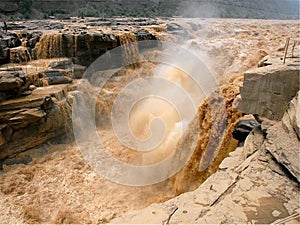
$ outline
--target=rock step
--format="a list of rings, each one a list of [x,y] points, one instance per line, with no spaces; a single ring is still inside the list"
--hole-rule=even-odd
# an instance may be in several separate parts
[[[40,107],[43,103],[45,97],[49,96],[54,97],[58,100],[62,100],[65,96],[66,98],[66,93],[73,90],[73,88],[71,85],[61,84],[60,85],[56,85],[43,87],[40,87],[34,90],[31,95],[14,99],[7,100],[2,102],[0,102],[0,112],[3,111],[19,109],[26,108],[33,108]]]
[[[71,129],[72,101],[72,92],[75,88],[71,85],[65,84],[51,86],[41,87],[34,90],[32,94],[28,96],[4,101],[0,103],[0,162],[10,157],[14,157],[19,153],[25,151],[42,144],[56,137],[60,137],[66,134],[67,130]]]

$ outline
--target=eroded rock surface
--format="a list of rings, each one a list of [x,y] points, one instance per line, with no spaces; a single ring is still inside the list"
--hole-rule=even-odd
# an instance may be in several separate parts
[[[300,166],[299,162],[300,150],[300,143],[298,134],[299,132],[298,127],[299,129],[299,120],[296,119],[296,115],[299,116],[299,109],[300,105],[299,98],[299,91],[297,95],[290,103],[289,107],[282,120],[282,121],[277,123],[268,130],[267,140],[266,147],[268,151],[278,162],[280,164],[289,171],[292,176],[300,183]]]
[[[71,106],[71,97],[68,93],[74,89],[71,85],[61,85],[41,87],[34,90],[32,94],[27,96],[4,101],[0,103],[0,121],[1,125],[0,140],[0,160],[15,156],[16,154],[44,143],[52,138],[61,136],[65,134],[67,126],[70,126]]]
[[[241,100],[237,108],[241,111],[248,114],[253,114],[273,120],[279,120],[283,117],[284,113],[288,107],[289,103],[296,94],[300,88],[299,71],[299,66],[273,65],[259,68],[246,72],[245,75],[244,85],[241,89],[241,93],[242,101]]]
[[[31,93],[29,90],[30,80],[29,76],[25,74],[21,71],[1,71],[0,74],[0,102],[6,99],[7,99],[22,95],[27,95]]]

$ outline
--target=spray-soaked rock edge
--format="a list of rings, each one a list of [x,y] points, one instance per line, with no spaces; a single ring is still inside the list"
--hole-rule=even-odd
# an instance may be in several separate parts
[[[128,224],[139,224],[143,223],[158,224],[210,224],[229,223],[285,224],[300,223],[300,217],[299,189],[300,175],[299,158],[300,140],[299,130],[300,124],[299,111],[300,107],[299,94],[300,94],[299,69],[299,62],[288,66],[274,65],[257,69],[245,73],[242,95],[237,98],[234,104],[245,113],[253,113],[262,124],[250,133],[243,146],[230,153],[220,165],[218,171],[210,177],[198,188],[194,191],[183,194],[162,204],[154,204],[142,210],[130,212],[119,218],[112,220],[111,223]],[[266,107],[263,103],[267,99],[271,102],[277,101],[278,96],[281,96],[282,104],[268,111],[262,110]],[[281,85],[289,83],[289,88],[275,84],[280,81]],[[257,99],[258,90],[263,94]],[[273,88],[267,88],[266,82]],[[295,72],[295,76],[288,76]],[[251,88],[251,92],[244,91]],[[246,103],[249,108],[244,108]]]

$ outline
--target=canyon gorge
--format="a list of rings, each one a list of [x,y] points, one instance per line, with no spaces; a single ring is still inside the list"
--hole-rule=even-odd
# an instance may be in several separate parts
[[[8,33],[0,30],[0,223],[79,223],[164,224],[251,223],[299,223],[299,181],[300,177],[299,158],[299,20],[212,19],[196,18],[119,18],[73,17],[66,19],[7,21]],[[115,112],[118,124],[132,96],[137,95],[144,86],[120,96],[123,90],[136,80],[146,81],[153,78],[167,80],[191,96],[182,101],[176,89],[170,105],[161,98],[152,98],[142,101],[133,108],[128,123],[134,136],[146,140],[155,129],[152,119],[158,117],[164,121],[166,132],[164,141],[147,153],[137,151],[131,146],[124,146],[111,120]],[[186,152],[190,152],[186,163],[173,174],[168,171],[172,164],[164,168],[170,176],[166,179],[143,186],[113,182],[100,174],[85,154],[97,147],[96,138],[101,138],[102,144],[112,157],[128,164],[142,166],[158,163],[173,154],[174,164],[181,161]],[[167,86],[161,86],[161,81],[151,87],[157,95],[166,96],[174,90]],[[195,108],[190,117],[188,101],[193,102]],[[160,43],[178,43],[164,49]],[[141,173],[142,180],[153,175]],[[113,108],[119,99],[121,106]],[[156,171],[159,175],[163,176],[164,172]],[[180,111],[187,117],[181,118]],[[105,169],[114,171],[114,167]],[[92,114],[91,124],[88,119]]]

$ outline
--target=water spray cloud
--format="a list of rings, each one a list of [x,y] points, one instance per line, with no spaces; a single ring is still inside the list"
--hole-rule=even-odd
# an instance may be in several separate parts
[[[74,134],[81,153],[87,162],[102,176],[114,182],[132,186],[141,186],[150,185],[164,181],[181,170],[193,154],[194,149],[186,149],[176,152],[176,144],[187,128],[189,124],[197,114],[197,110],[204,98],[209,96],[218,87],[215,79],[201,58],[189,49],[173,43],[156,41],[142,41],[138,43],[139,51],[133,51],[129,49],[136,49],[137,43],[126,44],[110,51],[98,58],[88,69],[83,78],[88,81],[78,87],[81,93],[85,95],[77,95],[73,111],[73,124]],[[129,65],[140,63],[146,61],[158,63],[153,76],[134,80],[122,89],[114,101],[111,116],[113,130],[115,135],[122,144],[128,148],[142,153],[144,158],[163,155],[159,161],[151,164],[136,166],[120,161],[109,154],[97,132],[95,121],[95,112],[96,98],[108,80],[119,70]],[[205,162],[201,163],[199,170],[205,170],[215,157],[215,150],[221,138],[224,128],[217,134],[220,138],[213,137],[205,157]],[[156,49],[167,52],[167,57],[153,58],[148,52]],[[126,61],[121,57],[128,49],[136,55],[131,57],[127,54]]]

